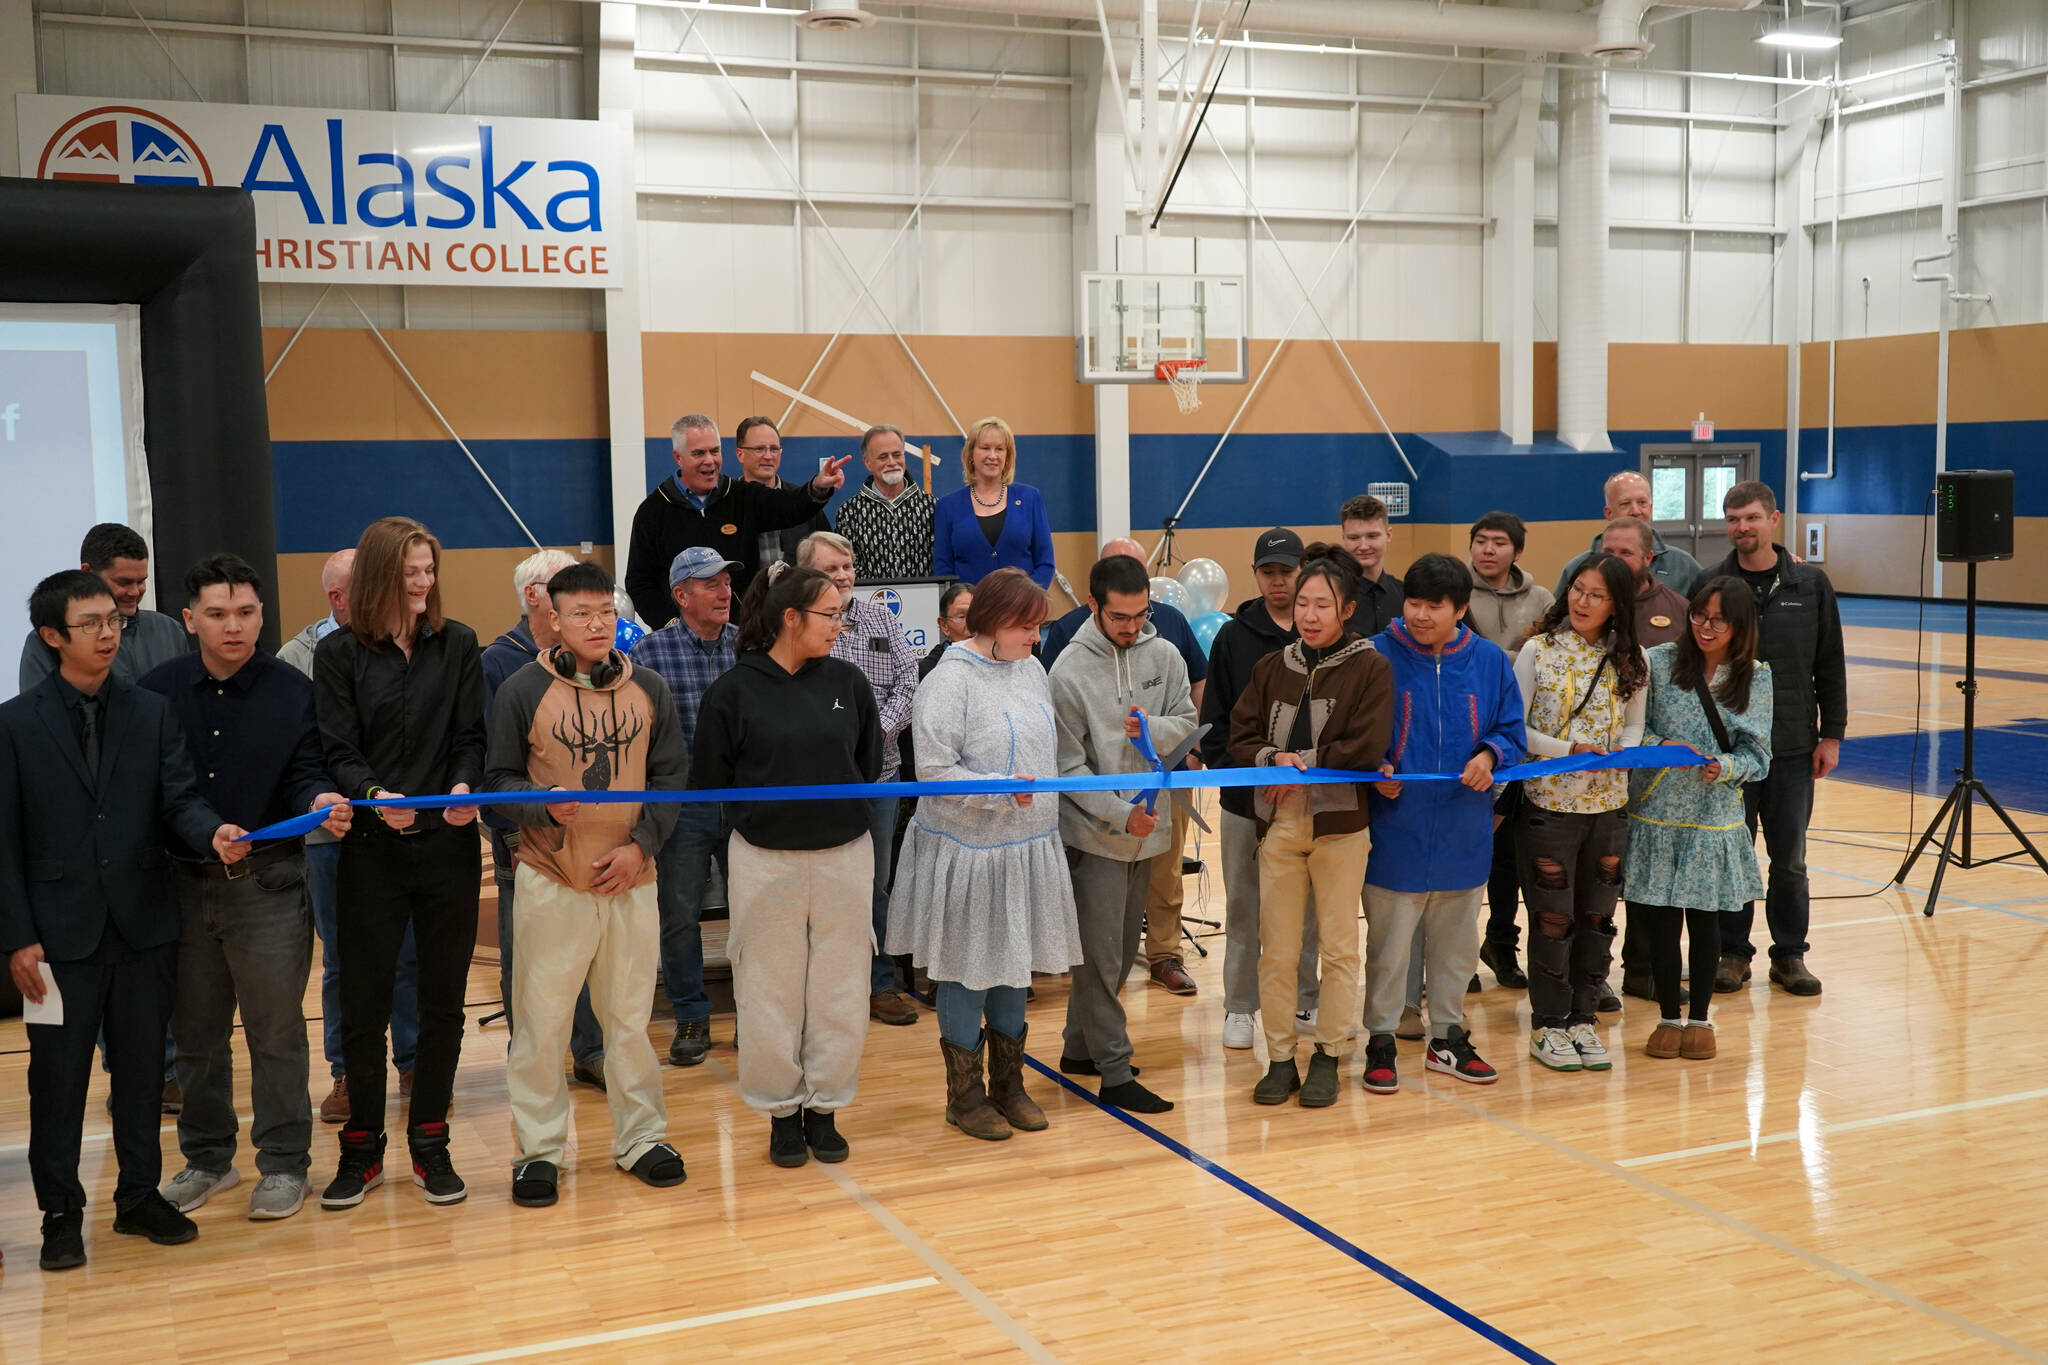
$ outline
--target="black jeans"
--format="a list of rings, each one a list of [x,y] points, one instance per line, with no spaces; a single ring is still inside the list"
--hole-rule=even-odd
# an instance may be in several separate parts
[[[375,824],[356,827],[344,840],[338,887],[338,933],[341,969],[344,1062],[350,1102],[349,1129],[382,1135],[386,1092],[385,1030],[390,1017],[399,953],[408,921],[412,925],[418,958],[419,1031],[409,1125],[445,1122],[461,1046],[467,973],[476,941],[482,850],[475,827],[432,826],[417,834],[397,834]]]
[[[1629,927],[1641,936],[1663,1019],[1678,1020],[1681,989],[1680,930],[1689,931],[1689,964],[1692,982],[1688,1017],[1698,1022],[1707,1019],[1712,993],[1710,985],[1719,962],[1721,912],[1643,904],[1631,901],[1627,905]]]
[[[162,1063],[177,974],[176,944],[136,951],[125,946],[110,921],[99,948],[86,961],[49,963],[64,1005],[63,1024],[28,1026],[30,1135],[29,1164],[38,1207],[46,1213],[84,1208],[87,1195],[78,1175],[83,1124],[96,1040],[104,1027],[106,1056],[111,1075],[113,1145],[119,1170],[113,1198],[117,1209],[127,1209],[155,1190],[162,1173],[161,1121]]]
[[[1811,752],[1774,757],[1766,778],[1744,787],[1746,823],[1753,839],[1760,827],[1770,861],[1767,883],[1766,914],[1772,941],[1769,954],[1774,961],[1807,953],[1811,898],[1806,861],[1806,836],[1814,801]],[[1751,938],[1754,919],[1754,902],[1732,916],[1724,951],[1748,961],[1756,953]]]
[[[1516,835],[1523,891],[1531,924],[1528,958],[1532,1027],[1545,1028],[1593,1022],[1608,968],[1615,931],[1614,911],[1620,887],[1620,862],[1626,839],[1625,812],[1576,813],[1547,811],[1531,803],[1524,807]]]
[[[1492,859],[1486,886],[1488,916],[1484,936],[1487,942],[1513,950],[1518,946],[1520,937],[1517,916],[1521,885],[1516,849],[1517,819],[1502,820],[1494,833]]]

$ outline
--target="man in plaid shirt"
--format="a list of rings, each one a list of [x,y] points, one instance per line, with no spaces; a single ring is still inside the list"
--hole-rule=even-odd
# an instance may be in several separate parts
[[[851,543],[860,582],[929,578],[932,574],[935,502],[932,496],[906,479],[904,437],[895,426],[880,425],[867,429],[862,438],[861,457],[870,477],[857,493],[838,509],[835,531]]]
[[[818,532],[807,538],[798,549],[798,566],[823,572],[839,590],[844,617],[831,654],[859,667],[872,687],[883,731],[883,782],[896,781],[900,760],[899,738],[910,723],[919,662],[893,612],[878,603],[855,598],[856,564],[852,543],[834,532]],[[877,950],[872,962],[870,1018],[891,1025],[915,1024],[918,1016],[913,1000],[898,985],[894,960],[880,951],[886,928],[898,803],[894,796],[870,800],[875,863],[873,910]]]
[[[713,857],[722,858],[729,830],[720,804],[682,802],[676,826],[657,857],[662,973],[676,1028],[669,1051],[671,1065],[692,1066],[702,1063],[710,1045],[710,1004],[704,988],[701,922],[702,903]],[[691,750],[700,704],[711,683],[735,663],[738,629],[731,621],[732,571],[741,567],[707,546],[695,546],[677,553],[669,568],[670,593],[680,613],[675,620],[639,640],[628,653],[632,663],[659,675],[667,684],[677,710],[685,751]]]

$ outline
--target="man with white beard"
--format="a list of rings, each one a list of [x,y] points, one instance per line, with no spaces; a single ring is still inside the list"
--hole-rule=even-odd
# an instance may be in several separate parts
[[[928,578],[932,575],[935,499],[906,478],[905,443],[901,430],[889,424],[870,427],[862,437],[861,458],[870,476],[855,496],[844,503],[837,515],[835,531],[852,543],[861,582]]]

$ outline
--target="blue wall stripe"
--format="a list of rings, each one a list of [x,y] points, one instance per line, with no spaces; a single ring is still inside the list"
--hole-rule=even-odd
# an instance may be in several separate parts
[[[1499,506],[1532,521],[1597,520],[1600,482],[1616,468],[1636,465],[1642,444],[1685,443],[1686,431],[1614,431],[1615,453],[1587,456],[1547,441],[1516,448],[1495,432],[1404,434],[1401,439],[1419,474],[1411,481],[1385,434],[1233,434],[1187,510],[1186,527],[1331,524],[1342,501],[1375,480],[1409,481],[1412,491],[1411,521],[1457,525]],[[366,522],[393,513],[417,516],[454,549],[520,545],[518,530],[451,441],[298,441],[273,443],[281,552],[323,551],[354,542]],[[606,443],[601,439],[472,441],[471,448],[545,543],[612,542]],[[1802,512],[1920,515],[1932,480],[1932,427],[1840,428],[1837,479],[1808,481],[1801,489]],[[1950,438],[1951,466],[2016,469],[2018,515],[2048,517],[2048,421],[1953,424]],[[1020,436],[1020,477],[1043,493],[1055,532],[1094,530],[1094,444],[1092,436]],[[1140,531],[1154,530],[1179,505],[1217,441],[1212,433],[1138,435],[1132,438],[1132,519]],[[784,468],[792,476],[815,469],[818,458],[854,452],[852,435],[786,438]],[[1758,443],[1762,476],[1784,500],[1784,432],[1722,430],[1720,441]],[[957,437],[912,433],[938,450],[933,489],[941,494],[961,487]],[[674,470],[666,437],[646,441],[648,486]],[[1826,433],[1807,430],[1801,434],[1802,468],[1819,470]],[[728,440],[726,469],[738,472]]]

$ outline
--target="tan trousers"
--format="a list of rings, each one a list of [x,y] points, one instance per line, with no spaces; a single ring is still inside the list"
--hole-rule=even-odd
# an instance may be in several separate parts
[[[1322,983],[1314,1040],[1321,1049],[1343,1056],[1359,1011],[1359,905],[1369,844],[1367,832],[1314,838],[1307,804],[1296,792],[1283,801],[1260,847],[1259,990],[1262,1024],[1272,1062],[1292,1059],[1297,1041],[1295,1017],[1305,906],[1312,888]]]
[[[805,1108],[828,1113],[844,1107],[854,1098],[869,1015],[870,966],[875,947],[871,914],[874,874],[872,839],[868,834],[834,848],[808,852],[756,848],[735,830],[730,840],[728,893],[730,920],[727,951],[732,965],[740,1044],[739,1086],[745,1104],[780,1118]]]
[[[1181,914],[1184,900],[1184,879],[1181,867],[1190,822],[1184,808],[1179,803],[1170,801],[1172,837],[1168,849],[1150,860],[1146,918],[1145,951],[1148,962],[1166,958],[1179,958],[1183,955]]]
[[[606,1093],[614,1128],[613,1157],[620,1168],[628,1169],[666,1136],[666,1115],[659,1064],[647,1035],[659,949],[657,894],[653,880],[617,896],[575,891],[522,864],[516,870],[512,1017],[516,1019],[506,1069],[516,1154],[514,1166],[537,1160],[563,1165],[571,1105],[561,1060],[568,1045],[577,999],[587,979],[592,1009],[604,1032]]]

